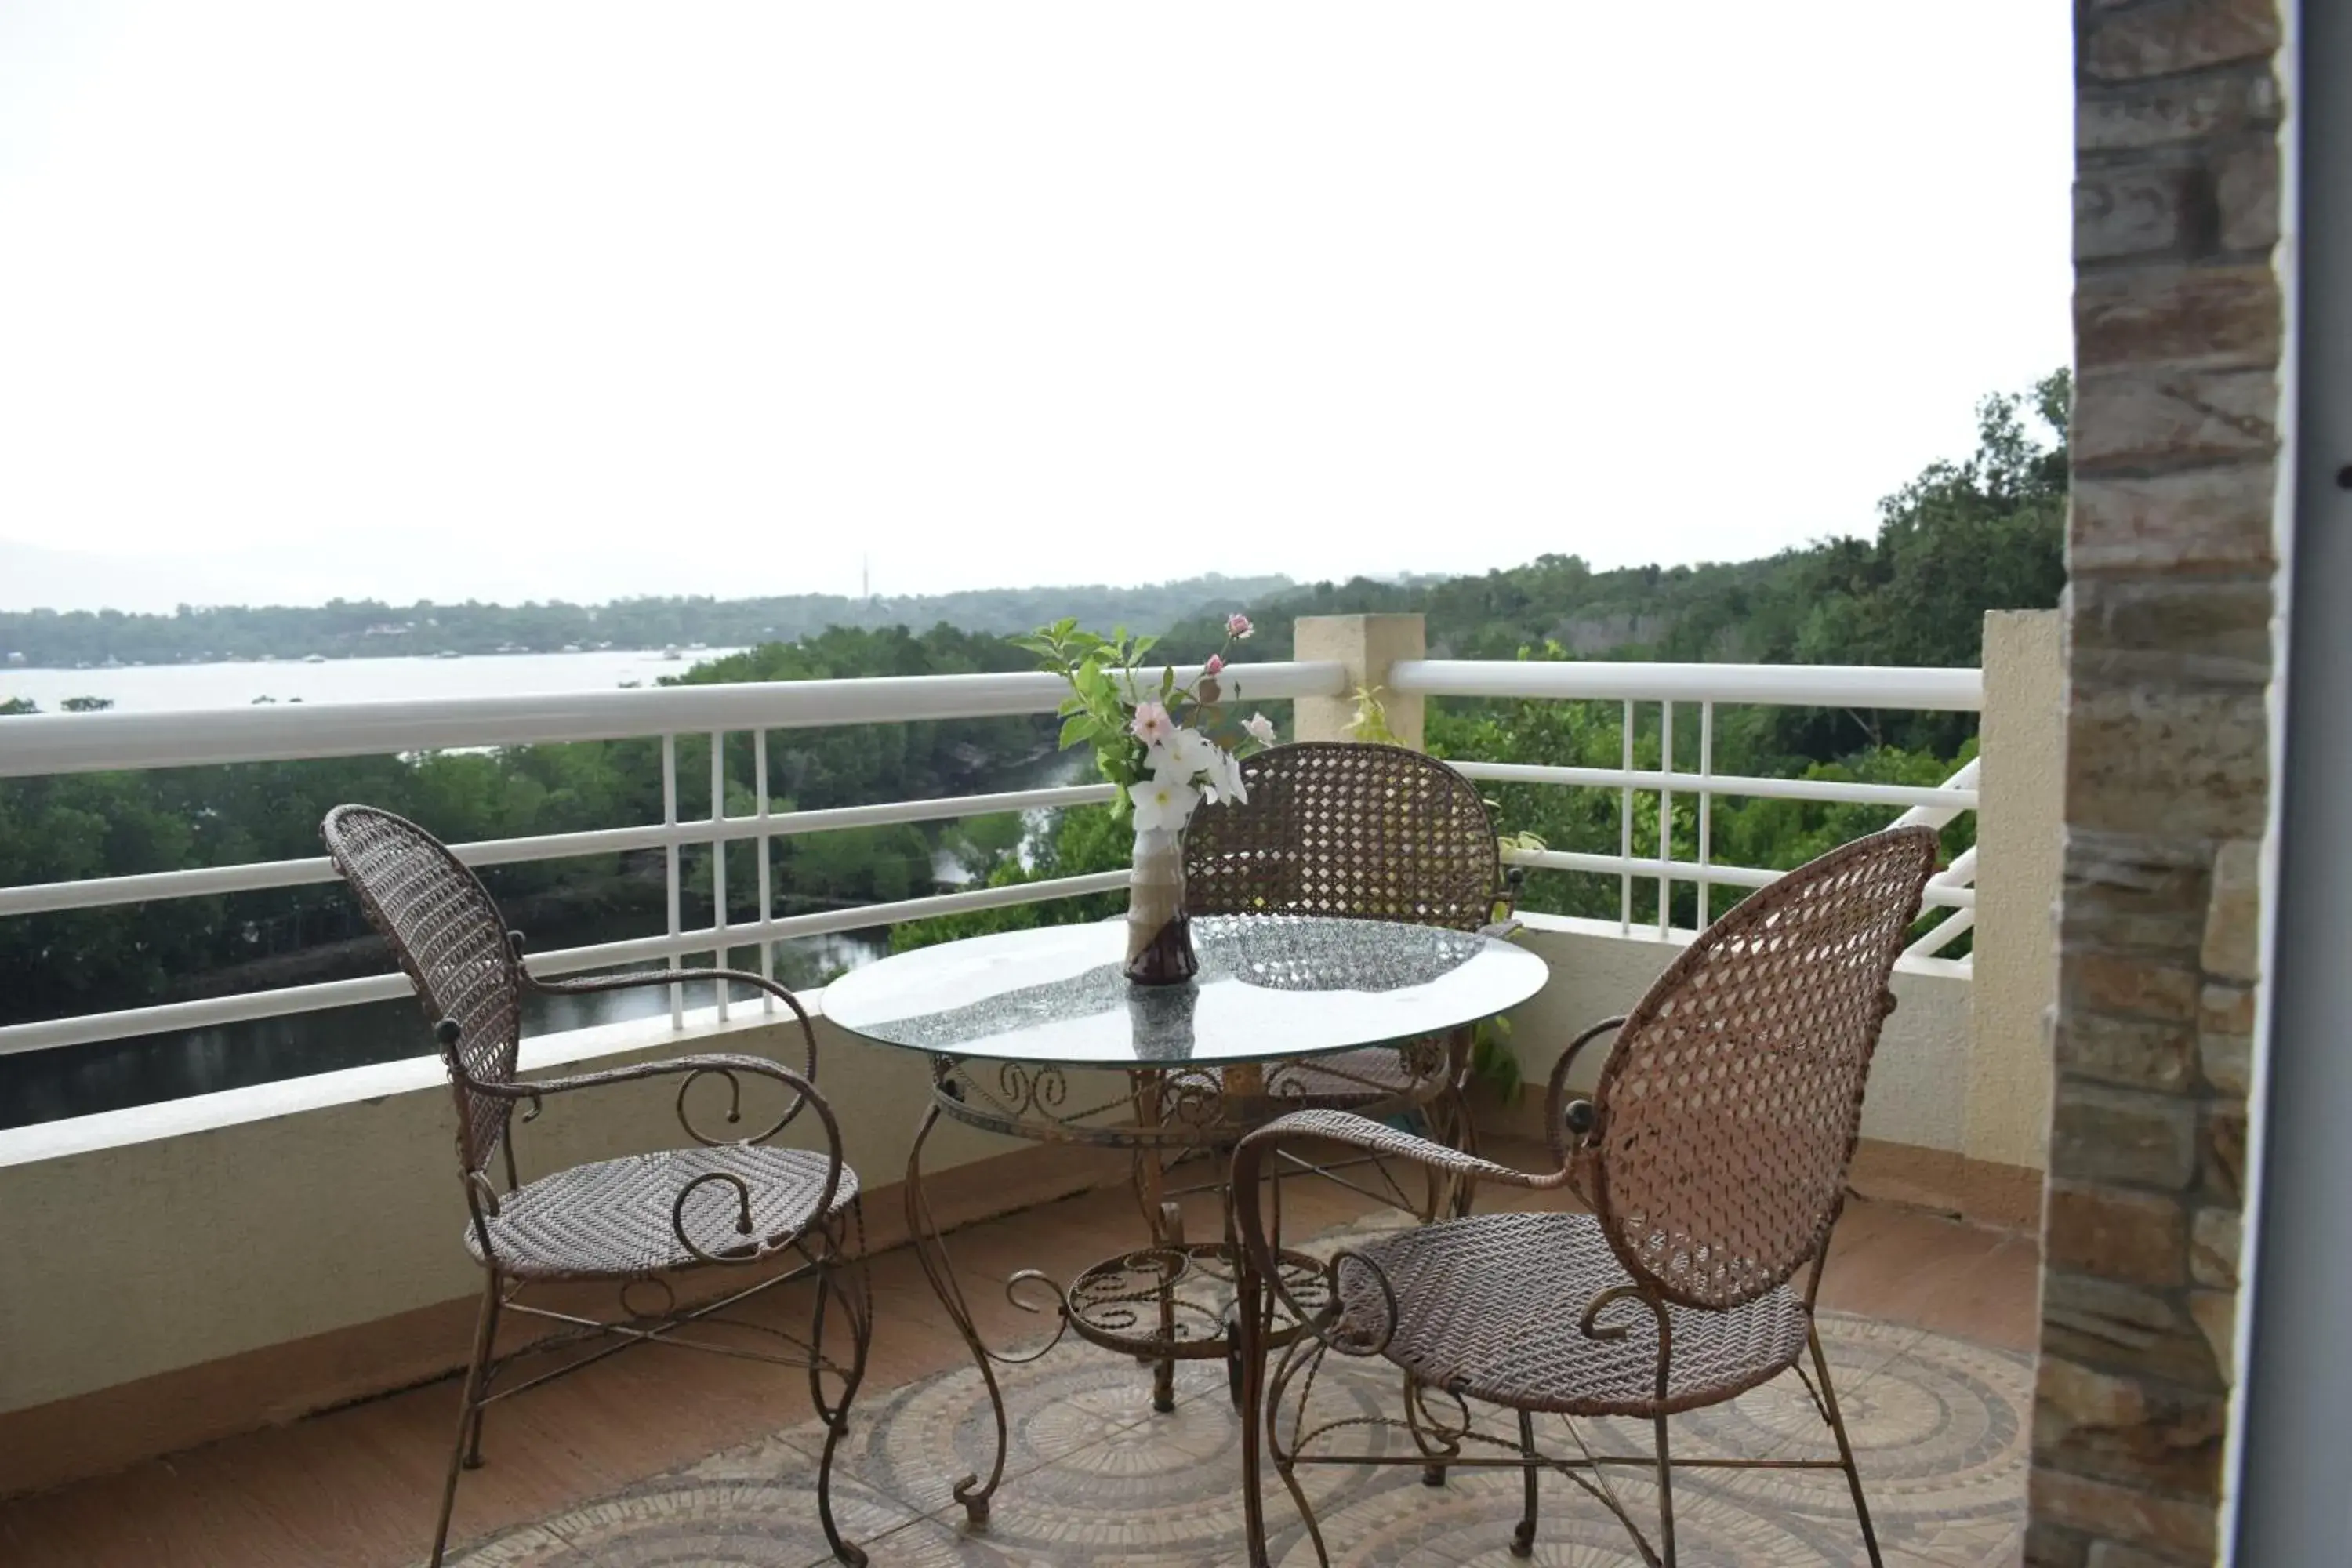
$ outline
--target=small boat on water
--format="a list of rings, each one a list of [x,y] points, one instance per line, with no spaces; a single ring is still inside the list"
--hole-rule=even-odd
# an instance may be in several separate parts
[[[308,664],[322,664],[328,661],[326,657],[316,652],[304,657],[302,662]]]
[[[664,647],[661,655],[662,658],[668,661],[677,661],[681,659],[682,656],[680,651],[675,645]]]
[[[442,659],[455,659],[463,657],[457,649],[445,649],[438,653],[436,657]]]

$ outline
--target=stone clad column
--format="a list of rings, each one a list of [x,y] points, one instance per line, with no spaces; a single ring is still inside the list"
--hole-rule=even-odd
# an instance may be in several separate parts
[[[1348,694],[1337,699],[1301,699],[1295,705],[1294,735],[1285,738],[1304,741],[1345,741],[1356,738],[1348,731],[1356,713],[1356,689],[1377,689],[1390,727],[1401,743],[1418,751],[1423,744],[1423,702],[1418,695],[1406,696],[1386,689],[1392,664],[1425,658],[1425,617],[1413,613],[1298,617],[1294,626],[1294,658],[1302,661],[1336,661],[1348,668]]]
[[[2075,384],[2068,546],[2065,835],[2039,1375],[2025,1561],[2038,1568],[2209,1563],[2216,1560],[2232,1372],[2246,1118],[2246,1056],[2260,978],[2260,863],[2271,812],[2269,705],[2278,543],[2283,289],[2275,262],[2281,200],[2281,0],[2103,0],[2076,4]]]

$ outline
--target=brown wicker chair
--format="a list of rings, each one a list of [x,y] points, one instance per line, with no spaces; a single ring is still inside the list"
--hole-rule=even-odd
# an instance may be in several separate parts
[[[1813,1300],[1858,1133],[1864,1081],[1892,996],[1889,979],[1936,864],[1937,836],[1916,826],[1877,834],[1834,850],[1750,897],[1698,936],[1627,1016],[1597,1025],[1571,1044],[1551,1076],[1547,1110],[1558,1170],[1526,1173],[1346,1114],[1310,1110],[1272,1123],[1242,1141],[1233,1166],[1241,1231],[1255,1278],[1279,1287],[1255,1191],[1265,1157],[1289,1145],[1337,1142],[1503,1185],[1580,1191],[1593,1211],[1480,1215],[1401,1232],[1335,1257],[1327,1272],[1332,1302],[1285,1352],[1268,1384],[1262,1354],[1246,1356],[1244,1405],[1253,1500],[1258,1408],[1265,1408],[1264,1437],[1326,1563],[1321,1536],[1295,1471],[1303,1463],[1374,1463],[1514,1468],[1525,1474],[1525,1505],[1512,1549],[1532,1553],[1539,1471],[1558,1469],[1620,1519],[1648,1563],[1675,1562],[1668,1416],[1731,1399],[1811,1359],[1815,1402],[1835,1440],[1837,1459],[1769,1461],[1769,1468],[1843,1469],[1872,1563],[1881,1562],[1863,1489],[1813,1322]],[[1360,1420],[1309,1424],[1312,1369],[1330,1352],[1385,1358],[1408,1371],[1405,1418],[1416,1452],[1400,1457],[1322,1451]],[[1649,1419],[1655,1448],[1647,1455],[1545,1454],[1535,1444],[1534,1415]],[[1659,1541],[1654,1545],[1607,1485],[1607,1466],[1654,1466],[1659,1494]],[[1569,1068],[1585,1045],[1614,1029],[1617,1040],[1590,1100],[1566,1099]],[[1517,1441],[1474,1426],[1471,1400],[1516,1412]],[[1264,1560],[1264,1519],[1254,1516],[1253,1561]],[[1284,1398],[1295,1381],[1300,1391],[1284,1432]]]
[[[321,827],[329,855],[418,990],[454,1088],[462,1180],[470,1220],[464,1240],[485,1272],[484,1293],[431,1555],[436,1568],[446,1552],[459,1470],[480,1465],[483,1416],[489,1405],[635,1346],[656,1342],[803,1369],[828,1433],[820,1467],[817,1511],[835,1557],[860,1565],[866,1555],[838,1534],[830,1500],[831,1464],[867,1357],[872,1312],[863,1266],[857,1175],[845,1163],[835,1117],[815,1088],[815,1040],[807,1015],[785,987],[733,971],[685,970],[565,980],[534,978],[523,963],[520,933],[506,931],[494,901],[476,876],[420,826],[384,811],[347,804],[331,811]],[[751,984],[776,998],[797,1022],[807,1053],[802,1071],[746,1054],[690,1056],[568,1077],[517,1079],[522,994],[528,992],[574,994],[715,979]],[[679,1074],[677,1113],[693,1147],[600,1161],[520,1182],[511,1137],[516,1106],[531,1121],[548,1096]],[[704,1078],[725,1083],[727,1126],[742,1124],[744,1079],[772,1079],[788,1099],[754,1137],[712,1138],[695,1126],[688,1100]],[[801,1278],[815,1280],[814,1322],[807,1338],[725,1313],[761,1293]],[[789,1255],[798,1265],[696,1305],[681,1306],[665,1277],[705,1265],[752,1266]],[[618,1282],[618,1313],[604,1320],[520,1302],[523,1289],[556,1281]],[[551,1331],[502,1356],[494,1348],[502,1315],[544,1319]],[[767,1143],[806,1110],[821,1124],[822,1151],[768,1148]],[[846,1359],[826,1353],[827,1318],[837,1311],[852,1342]],[[492,1384],[514,1362],[555,1358],[507,1388]],[[734,1339],[686,1337],[694,1329],[729,1331]],[[503,1165],[503,1191],[489,1173],[494,1156]]]
[[[1241,763],[1248,798],[1197,814],[1185,839],[1186,909],[1191,914],[1280,913],[1385,921],[1472,931],[1508,930],[1519,877],[1503,867],[1491,816],[1474,785],[1443,763],[1402,747],[1375,743],[1298,742],[1257,752]],[[1424,1107],[1412,1102],[1425,1086],[1412,1070],[1417,1053],[1373,1047],[1286,1064],[1268,1075],[1269,1102],[1383,1116],[1419,1109],[1433,1136],[1456,1148],[1475,1149],[1475,1132],[1464,1098],[1471,1037],[1463,1030],[1446,1043],[1445,1085]],[[1412,1208],[1401,1192],[1376,1194]]]

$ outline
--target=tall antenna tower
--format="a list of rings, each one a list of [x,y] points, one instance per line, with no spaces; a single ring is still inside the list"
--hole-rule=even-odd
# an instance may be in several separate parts
[[[869,601],[872,597],[870,588],[870,556],[861,555],[861,598]]]

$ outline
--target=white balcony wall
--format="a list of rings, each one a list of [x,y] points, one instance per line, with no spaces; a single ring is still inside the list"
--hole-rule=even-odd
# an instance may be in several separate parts
[[[453,1108],[436,1059],[419,1058],[0,1133],[0,1495],[17,1489],[41,1431],[61,1431],[93,1395],[113,1410],[146,1410],[151,1389],[188,1405],[186,1375],[231,1359],[310,1342],[334,1347],[298,1361],[310,1372],[161,1424],[180,1446],[208,1419],[219,1436],[454,1368],[464,1351],[464,1308],[446,1333],[384,1326],[472,1297],[478,1279],[460,1240],[466,1215],[453,1153]],[[2060,787],[2054,616],[1989,617],[1982,698],[1986,709],[1974,969],[1933,958],[1906,960],[1864,1113],[1865,1145],[2009,1173],[2037,1194],[2050,1089],[2043,1016],[2054,999],[2049,915],[2054,899]],[[1516,1016],[1513,1042],[1531,1090],[1516,1107],[1489,1107],[1490,1126],[1532,1131],[1542,1083],[1563,1043],[1593,1020],[1626,1010],[1675,953],[1674,944],[1617,924],[1535,917],[1522,939],[1552,966],[1550,984]],[[822,1021],[819,992],[821,1085],[839,1115],[848,1156],[866,1183],[875,1228],[895,1237],[898,1185],[929,1079],[920,1057],[850,1041]],[[677,1143],[674,1079],[556,1098],[518,1138],[525,1178],[562,1165]],[[719,1049],[795,1057],[797,1041],[740,1003],[730,1023],[690,1013],[679,1032],[663,1016],[534,1042],[524,1052],[527,1072]],[[1321,692],[1388,684],[1393,718],[1419,718],[1418,683],[1437,669],[1400,629],[1373,625],[1351,646],[1318,649],[1347,668],[1313,668]],[[926,1166],[936,1172],[1025,1146],[947,1123],[930,1140]],[[1009,1205],[1038,1197],[990,1175],[965,1182],[963,1194]],[[1937,673],[1913,699],[1970,707],[1977,699]],[[575,724],[598,730],[640,721],[598,713]],[[711,721],[775,723],[767,710]]]

